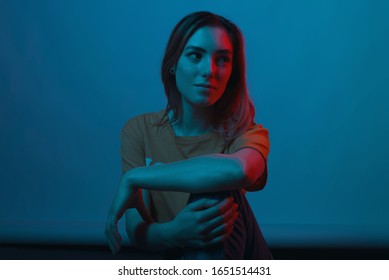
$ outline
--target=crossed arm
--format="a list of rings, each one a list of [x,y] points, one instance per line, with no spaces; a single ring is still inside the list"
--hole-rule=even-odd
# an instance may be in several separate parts
[[[261,176],[264,171],[265,164],[262,156],[257,150],[249,148],[243,148],[233,154],[212,154],[166,164],[135,168],[123,175],[127,185],[135,188],[139,187],[150,190],[179,191],[191,193],[197,193],[216,192],[248,187],[252,184]]]
[[[139,213],[146,221],[149,217],[144,205],[137,200],[138,188],[150,190],[181,191],[191,193],[196,193],[217,192],[241,188],[245,188],[249,190],[255,190],[249,188],[263,173],[265,169],[265,162],[262,156],[257,150],[249,148],[243,148],[234,153],[229,155],[221,154],[213,154],[189,159],[172,163],[152,166],[135,168],[124,174],[121,181],[116,195],[110,209],[106,227],[106,236],[111,249],[115,254],[120,248],[120,236],[117,229],[117,223],[127,208],[134,207],[138,209]],[[210,205],[209,208],[216,207],[216,213],[218,211],[231,215],[226,208],[232,207],[232,202],[228,202],[222,205]],[[149,235],[161,234],[160,225],[149,229]],[[166,241],[160,248],[174,246]],[[212,218],[215,212],[215,208],[214,211],[209,210],[208,216]],[[140,219],[137,216],[131,215],[133,219]],[[160,240],[164,240],[164,236],[159,236]],[[203,201],[200,203],[211,203],[208,201]]]

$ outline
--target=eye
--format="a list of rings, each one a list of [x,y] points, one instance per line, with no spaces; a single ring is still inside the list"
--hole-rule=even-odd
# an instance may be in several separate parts
[[[229,56],[219,56],[216,60],[218,64],[223,64],[231,62],[231,60]]]
[[[187,56],[191,59],[195,61],[197,61],[201,59],[202,58],[202,54],[198,52],[190,52],[192,53],[188,53]]]

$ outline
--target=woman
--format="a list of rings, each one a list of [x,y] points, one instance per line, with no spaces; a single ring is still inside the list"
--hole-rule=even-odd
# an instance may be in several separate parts
[[[166,109],[156,113],[149,113],[130,119],[121,131],[121,140],[123,176],[109,212],[106,228],[106,238],[113,253],[120,249],[120,236],[117,229],[117,221],[126,213],[126,230],[132,245],[147,250],[161,250],[183,259],[270,259],[271,255],[264,240],[245,196],[245,191],[255,191],[264,188],[267,176],[266,162],[269,146],[267,130],[253,122],[255,111],[246,89],[244,47],[243,37],[238,27],[225,18],[208,12],[197,12],[184,17],[175,27],[168,42],[162,65],[162,79],[168,101]]]

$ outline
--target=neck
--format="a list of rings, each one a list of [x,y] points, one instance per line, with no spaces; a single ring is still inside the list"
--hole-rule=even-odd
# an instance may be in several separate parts
[[[177,136],[196,136],[210,132],[211,128],[210,123],[212,114],[211,113],[212,108],[194,108],[187,106],[190,108],[183,108],[182,113],[178,120],[171,124],[176,135]],[[170,111],[169,115],[174,115]]]

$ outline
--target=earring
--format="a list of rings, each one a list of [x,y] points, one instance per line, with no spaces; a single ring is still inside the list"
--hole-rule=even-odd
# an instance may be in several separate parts
[[[170,68],[169,72],[171,75],[175,75],[175,70],[172,66],[172,68]]]

